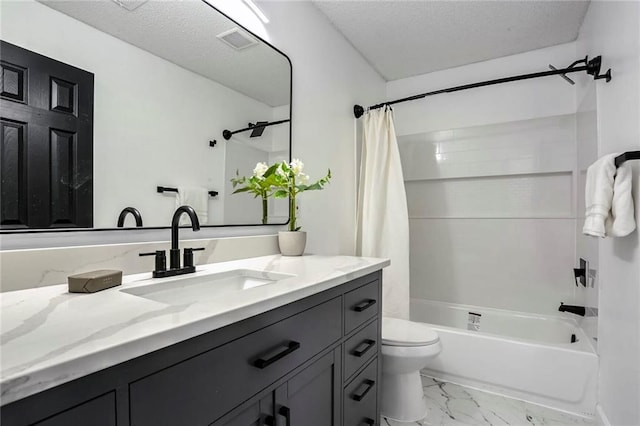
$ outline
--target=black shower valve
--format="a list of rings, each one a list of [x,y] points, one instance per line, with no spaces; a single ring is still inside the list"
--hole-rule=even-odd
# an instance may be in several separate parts
[[[587,270],[588,268],[586,259],[580,258],[580,268],[574,268],[574,277],[576,286],[582,285],[583,287],[587,287]]]

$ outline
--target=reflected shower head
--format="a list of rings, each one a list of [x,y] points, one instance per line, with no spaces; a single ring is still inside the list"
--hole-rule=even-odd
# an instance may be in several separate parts
[[[265,124],[268,124],[268,121],[260,121],[255,123],[255,126],[251,123],[249,123],[249,127],[252,127],[253,129],[250,135],[250,138],[257,137],[261,136],[266,128]]]

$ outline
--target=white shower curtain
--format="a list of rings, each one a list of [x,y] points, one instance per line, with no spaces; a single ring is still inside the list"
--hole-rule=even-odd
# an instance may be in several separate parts
[[[390,258],[392,264],[383,270],[383,316],[409,319],[409,227],[406,197],[401,164],[393,120],[393,112],[389,106],[367,112],[364,116],[362,150],[358,201],[357,234],[357,251],[360,256]]]

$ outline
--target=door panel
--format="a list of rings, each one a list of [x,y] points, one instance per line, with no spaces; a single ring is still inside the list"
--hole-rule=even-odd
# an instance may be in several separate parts
[[[0,188],[2,204],[1,206],[3,222],[18,228],[27,226],[27,202],[28,198],[27,183],[27,153],[26,142],[27,128],[26,123],[1,119],[0,124]]]

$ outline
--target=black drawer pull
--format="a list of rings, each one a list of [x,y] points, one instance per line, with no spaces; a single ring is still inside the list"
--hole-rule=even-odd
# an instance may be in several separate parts
[[[286,349],[278,353],[267,359],[260,358],[254,361],[253,365],[259,369],[263,369],[268,366],[279,360],[300,348],[300,342],[290,341],[287,345]]]
[[[281,406],[278,412],[278,414],[284,417],[285,417],[286,422],[286,426],[291,426],[291,421],[290,410],[289,408],[285,406]]]
[[[362,425],[373,426],[375,425],[375,420],[374,420],[370,418],[364,418],[360,424]]]
[[[357,312],[362,312],[372,306],[376,304],[376,300],[374,299],[368,299],[354,306],[353,310]]]
[[[374,386],[375,385],[375,381],[368,379],[366,379],[361,383],[367,386],[366,387],[362,393],[358,394],[359,393],[354,393],[351,398],[355,400],[356,401],[361,401],[369,392]]]
[[[263,426],[275,426],[275,419],[273,416],[269,415],[264,420]]]
[[[353,350],[352,354],[357,357],[361,357],[376,345],[376,340],[366,339],[364,341],[360,343],[356,349]],[[366,345],[367,346],[363,348],[365,349],[358,350],[357,348],[362,346],[362,345]]]

